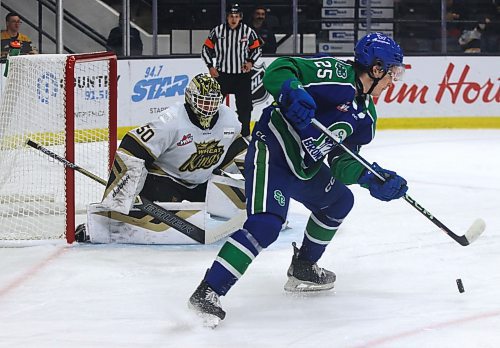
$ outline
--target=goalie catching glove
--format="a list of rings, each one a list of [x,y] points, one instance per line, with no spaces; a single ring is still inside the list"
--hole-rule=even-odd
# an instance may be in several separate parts
[[[377,163],[373,163],[371,167],[378,173],[385,178],[385,181],[380,180],[371,170],[365,170],[358,180],[358,183],[362,186],[368,189],[373,197],[383,201],[389,201],[403,197],[406,193],[408,189],[406,180],[400,176],[395,172],[381,168]]]
[[[148,172],[144,164],[144,160],[127,154],[117,150],[111,174],[101,203],[104,208],[125,214],[128,214],[134,203],[135,198],[141,191],[144,185]]]

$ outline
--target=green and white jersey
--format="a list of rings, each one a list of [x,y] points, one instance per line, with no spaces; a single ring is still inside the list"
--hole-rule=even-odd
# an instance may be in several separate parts
[[[377,117],[374,104],[370,95],[361,101],[364,105],[359,105],[355,98],[356,93],[354,68],[351,64],[331,57],[311,58],[281,57],[276,60],[267,68],[264,78],[264,87],[278,100],[283,83],[290,79],[296,79],[313,98],[317,106],[315,118],[334,133],[343,143],[357,151],[361,145],[368,144],[374,137]],[[335,177],[347,184],[356,182],[364,168],[353,159],[345,157],[324,134],[311,125],[300,131],[296,129],[287,121],[286,110],[280,109],[278,104],[266,110],[256,126],[256,135],[260,134],[267,137],[269,143],[273,137],[283,152],[290,169],[300,179],[307,180],[314,176],[326,156],[330,155],[335,158],[331,165]]]

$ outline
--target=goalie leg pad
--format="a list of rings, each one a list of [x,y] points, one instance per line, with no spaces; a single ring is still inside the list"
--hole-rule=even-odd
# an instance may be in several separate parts
[[[245,210],[246,205],[245,200],[245,191],[244,187],[245,183],[243,180],[213,174],[210,178],[207,184],[207,193],[206,197],[208,214],[224,218],[229,219],[236,215],[239,210]]]
[[[128,214],[134,202],[135,197],[139,194],[143,187],[148,173],[144,164],[144,160],[119,151],[117,151],[111,174],[104,195],[102,202],[102,207],[124,214]]]
[[[157,244],[198,244],[194,240],[172,227],[140,211],[132,209],[128,215],[123,214],[103,208],[101,204],[89,204],[87,214],[87,232],[92,243]],[[162,207],[168,210],[177,212],[176,215],[205,230],[205,211],[203,203],[187,203],[157,203]]]

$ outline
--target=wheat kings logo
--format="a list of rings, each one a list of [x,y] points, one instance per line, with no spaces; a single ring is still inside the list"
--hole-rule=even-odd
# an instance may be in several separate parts
[[[192,172],[198,169],[209,169],[218,163],[222,157],[224,153],[224,146],[219,145],[219,140],[215,141],[205,142],[199,143],[195,143],[196,147],[196,153],[192,154],[187,161],[182,164],[179,169],[182,172],[188,171]]]

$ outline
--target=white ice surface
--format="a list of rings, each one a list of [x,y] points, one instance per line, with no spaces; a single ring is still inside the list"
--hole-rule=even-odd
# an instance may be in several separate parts
[[[277,242],[259,255],[243,277],[222,301],[227,317],[216,330],[202,328],[194,315],[188,311],[186,303],[222,244],[203,246],[66,245],[54,243],[22,248],[0,248],[0,347],[332,347],[497,348],[500,343],[500,130],[441,130],[437,131],[380,131],[374,142],[363,149],[362,156],[402,175],[409,181],[409,194],[457,234],[462,235],[477,217],[483,217],[487,225],[484,235],[467,247],[460,246],[403,200],[385,203],[372,199],[366,190],[353,186],[356,199],[355,206],[318,264],[337,272],[337,282],[334,291],[303,296],[284,294],[283,287],[292,253],[291,241],[301,242],[303,230],[308,214],[301,205],[293,203],[289,218],[292,229],[282,232]],[[464,281],[465,293],[459,293],[455,281],[458,277]]]

